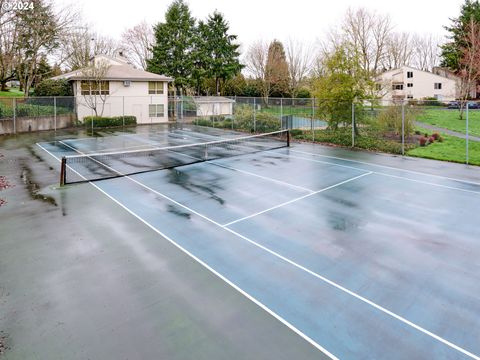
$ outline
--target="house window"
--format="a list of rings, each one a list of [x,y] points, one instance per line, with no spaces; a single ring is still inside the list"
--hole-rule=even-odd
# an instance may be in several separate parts
[[[392,90],[403,90],[403,84],[395,84],[393,85],[392,86]]]
[[[109,95],[109,82],[107,81],[100,81],[82,80],[81,83],[81,94],[84,95]]]
[[[407,78],[413,78],[413,71],[407,71]]]
[[[376,84],[375,87],[377,91],[383,90],[382,89],[382,85],[380,84]]]
[[[150,104],[149,107],[149,117],[164,117],[164,105],[162,104]]]
[[[443,89],[442,88],[442,83],[434,83],[434,89],[439,90]]]
[[[413,83],[407,83],[407,87],[413,87]]]
[[[164,93],[164,89],[163,82],[149,82],[148,85],[148,93],[151,94],[162,94]]]
[[[407,94],[407,99],[413,99],[413,95],[409,94],[408,96]]]

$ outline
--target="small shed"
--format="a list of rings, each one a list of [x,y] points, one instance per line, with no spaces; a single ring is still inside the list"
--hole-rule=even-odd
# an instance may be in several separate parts
[[[233,105],[235,102],[235,100],[226,97],[218,96],[205,96],[201,97],[194,97],[194,101],[196,105],[197,112],[197,116],[202,117],[206,116],[233,115]]]

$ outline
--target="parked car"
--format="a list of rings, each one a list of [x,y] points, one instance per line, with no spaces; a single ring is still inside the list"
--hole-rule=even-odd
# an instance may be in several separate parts
[[[451,101],[452,102],[449,102],[447,107],[449,108],[447,109],[459,109],[460,107],[460,103],[457,101]]]
[[[471,109],[478,109],[480,108],[480,104],[476,102],[471,101],[469,102],[468,103],[468,108]]]

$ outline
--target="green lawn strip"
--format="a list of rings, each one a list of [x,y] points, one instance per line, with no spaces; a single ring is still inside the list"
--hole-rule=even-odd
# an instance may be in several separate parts
[[[9,89],[9,91],[0,91],[0,97],[24,97],[24,93],[21,91],[20,91],[17,89],[11,88],[13,89]]]
[[[459,118],[459,110],[435,109],[426,109],[417,116],[417,121],[425,123],[465,134],[466,128],[465,112],[461,121]],[[469,110],[469,134],[475,136],[480,136],[480,110]]]
[[[461,163],[465,163],[466,157],[466,140],[442,133],[441,134],[444,140],[443,142],[435,142],[424,147],[417,147],[406,152],[408,156],[418,157],[439,160]],[[469,163],[475,165],[480,165],[480,142],[469,141]],[[420,128],[415,128],[423,133],[432,134],[431,130]]]

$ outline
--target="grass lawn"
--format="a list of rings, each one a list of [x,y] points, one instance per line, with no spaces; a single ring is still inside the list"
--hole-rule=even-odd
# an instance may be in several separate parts
[[[427,109],[416,117],[418,121],[455,131],[465,133],[466,128],[465,113],[463,120],[459,120],[459,110],[435,109]],[[469,110],[469,135],[480,136],[480,110]]]
[[[296,115],[302,117],[312,117],[312,107],[308,105],[286,106],[281,107],[278,105],[269,105],[268,107],[262,106],[260,112],[266,113],[279,116],[280,114],[285,115]]]
[[[436,142],[424,147],[419,147],[407,151],[407,155],[412,156],[447,161],[462,163],[465,163],[466,157],[466,140],[444,134],[440,134],[444,138],[444,142]],[[480,166],[480,142],[469,141],[469,163],[471,164]],[[432,131],[426,129],[416,128],[422,132],[432,133]]]
[[[24,97],[24,92],[20,91],[16,88],[12,88],[8,90],[10,91],[0,91],[0,97]]]

